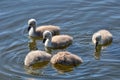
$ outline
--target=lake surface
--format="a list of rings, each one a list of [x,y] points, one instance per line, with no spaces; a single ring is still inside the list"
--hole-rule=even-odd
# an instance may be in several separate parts
[[[52,1],[48,0],[34,0],[36,1],[30,0],[1,0],[0,3],[0,80],[68,80],[119,80],[120,78],[120,4],[119,0],[56,0]],[[72,45],[66,49],[66,50],[71,52],[81,57],[84,61],[82,64],[77,67],[75,67],[72,71],[64,72],[60,71],[55,68],[53,68],[51,64],[46,65],[45,67],[40,69],[34,70],[27,70],[24,65],[24,59],[27,54],[30,50],[28,44],[29,40],[28,36],[27,27],[28,27],[27,22],[30,18],[34,18],[37,20],[37,24],[40,25],[56,25],[60,27],[61,29],[61,34],[66,34],[71,35],[74,39],[74,41]],[[105,49],[101,51],[101,55],[99,60],[96,60],[94,56],[94,46],[92,43],[91,38],[94,32],[95,32],[101,29],[106,29],[110,31],[113,35],[113,43]],[[44,47],[42,41],[37,41],[37,45],[38,49],[43,50],[44,50]]]

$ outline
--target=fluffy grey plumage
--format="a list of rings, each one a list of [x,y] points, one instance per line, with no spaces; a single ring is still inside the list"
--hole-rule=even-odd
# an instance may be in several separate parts
[[[61,52],[59,52],[52,57],[50,61],[53,65],[58,64],[70,66],[76,66],[84,61],[78,56],[69,52],[65,51]]]
[[[30,66],[31,66],[36,63],[39,62],[50,61],[51,57],[51,54],[44,52],[46,51],[34,50],[36,51],[32,51],[27,54],[24,61],[24,65],[29,67]]]
[[[71,36],[67,35],[57,35],[52,37],[52,35],[50,31],[45,31],[43,34],[43,39],[44,37],[43,42],[46,48],[47,47],[55,49],[59,49],[67,47],[71,44],[72,44],[73,40],[73,38]]]
[[[34,19],[30,19],[28,22],[28,27],[29,25],[28,29],[29,33],[28,32],[29,36],[34,37],[44,38],[43,37],[43,32],[46,30],[48,30],[52,32],[52,35],[56,35],[60,34],[60,28],[58,26],[48,25],[47,25],[36,27],[37,23],[36,25],[36,20]]]

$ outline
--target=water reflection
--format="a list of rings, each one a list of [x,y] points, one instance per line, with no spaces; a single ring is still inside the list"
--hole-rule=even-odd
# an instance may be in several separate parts
[[[43,41],[42,40],[41,38],[36,38],[30,37],[30,41],[28,42],[28,46],[30,51],[33,50],[38,50],[37,46],[37,42],[35,41],[39,40]],[[48,48],[44,48],[44,49],[47,53],[51,53],[52,51],[52,50]]]
[[[101,50],[102,46],[97,46],[94,52],[94,55],[95,59],[99,60],[101,55]]]
[[[29,46],[30,51],[33,50],[38,50],[36,42],[38,40],[42,40],[42,38],[36,37],[29,37],[29,39],[30,39],[28,43],[28,48]]]
[[[31,42],[28,42],[28,46],[30,50],[37,50],[38,49],[35,41]]]
[[[74,70],[75,67],[71,65],[72,66],[68,66],[59,64],[56,64],[51,66],[58,71],[60,73],[70,72]]]
[[[49,63],[49,61],[43,61],[45,62],[40,62],[36,63],[29,67],[26,67],[25,65],[25,69],[28,74],[37,75],[41,75],[42,73],[43,68],[47,67],[47,66]]]
[[[106,45],[102,46],[103,45],[99,45],[95,48],[94,55],[95,59],[98,60],[100,59],[101,55],[101,51],[111,45],[112,41]]]

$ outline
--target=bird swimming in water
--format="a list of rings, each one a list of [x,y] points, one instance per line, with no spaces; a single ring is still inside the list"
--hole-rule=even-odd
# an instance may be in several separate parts
[[[60,28],[57,26],[52,25],[48,25],[38,26],[37,28],[37,21],[34,19],[29,19],[28,22],[28,32],[29,36],[34,37],[35,37],[43,38],[43,32],[46,30],[51,31],[53,36],[55,35],[59,35],[60,33]]]

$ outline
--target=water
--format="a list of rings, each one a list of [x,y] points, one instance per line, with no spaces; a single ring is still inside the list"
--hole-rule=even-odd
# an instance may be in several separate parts
[[[35,0],[37,1],[29,0],[1,0],[0,3],[0,79],[3,80],[57,80],[55,79],[63,80],[67,80],[65,79],[74,80],[119,80],[120,78],[120,68],[119,70],[120,64],[120,58],[119,54],[120,50],[120,21],[120,5],[119,0],[91,0],[93,1],[87,0],[56,0],[52,1],[46,0]],[[23,62],[26,55],[29,51],[28,42],[29,40],[27,30],[27,22],[30,18],[34,18],[38,21],[38,25],[48,25],[48,24],[60,26],[61,30],[61,34],[66,34],[70,35],[74,38],[74,42],[67,50],[81,57],[84,61],[81,65],[75,68],[71,71],[62,73],[58,70],[52,67],[51,64],[46,65],[44,68],[32,71],[25,68]],[[98,30],[100,30],[101,29],[106,29],[110,31],[113,35],[113,43],[105,49],[101,51],[101,53],[100,60],[96,60],[93,53],[94,53],[94,46],[91,41],[92,34]],[[38,49],[43,50],[43,46],[42,41],[38,41],[37,44]]]

